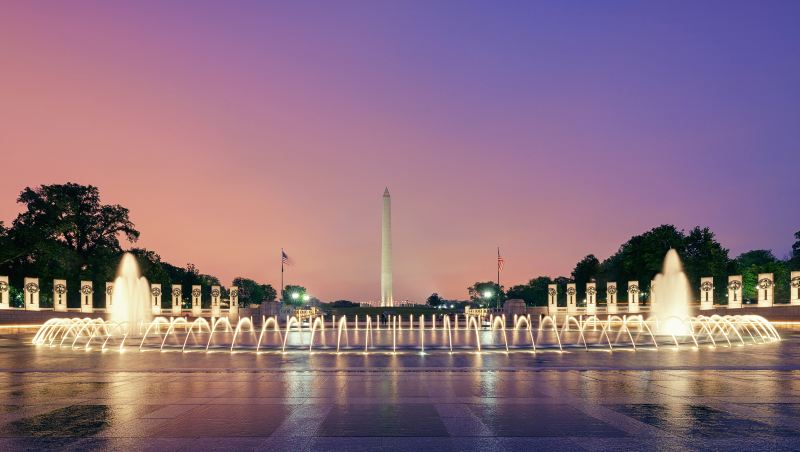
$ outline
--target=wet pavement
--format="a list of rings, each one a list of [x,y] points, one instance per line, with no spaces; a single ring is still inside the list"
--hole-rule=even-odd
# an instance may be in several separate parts
[[[573,350],[566,352],[470,352],[342,353],[293,351],[289,353],[168,352],[150,351],[77,351],[30,346],[30,336],[0,335],[0,450],[56,448],[119,450],[269,449],[274,450],[374,450],[378,449],[499,450],[546,448],[552,450],[640,449],[679,450],[800,450],[800,333],[782,330],[782,343],[737,347],[620,350],[611,352]]]

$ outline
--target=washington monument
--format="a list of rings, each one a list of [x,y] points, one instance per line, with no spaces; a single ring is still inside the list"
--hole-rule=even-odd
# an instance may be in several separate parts
[[[381,265],[381,306],[393,306],[392,285],[392,255],[391,232],[391,201],[390,194],[387,187],[384,192],[383,197],[382,226],[382,242]]]

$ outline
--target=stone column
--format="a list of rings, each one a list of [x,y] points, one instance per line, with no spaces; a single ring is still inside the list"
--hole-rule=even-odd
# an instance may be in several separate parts
[[[639,295],[640,291],[638,281],[628,281],[628,313],[639,313]]]
[[[595,282],[591,282],[586,284],[586,311],[588,315],[596,315],[596,297],[597,291]]]
[[[0,276],[0,309],[9,309],[10,307],[9,292],[10,288],[8,282],[8,276]]]
[[[221,308],[220,303],[221,293],[220,286],[211,286],[211,313],[212,317],[219,317],[221,312]]]
[[[790,304],[796,305],[800,304],[800,271],[791,271],[790,290]]]
[[[192,308],[191,311],[193,316],[197,317],[201,316],[202,312],[201,301],[201,285],[193,285],[191,292],[191,304]]]
[[[93,286],[92,281],[81,281],[80,293],[81,295],[80,311],[83,313],[93,313]]]
[[[173,284],[171,293],[172,295],[172,314],[177,316],[181,315],[182,309],[182,303],[181,299],[182,295],[182,287],[178,284]]]
[[[111,312],[113,305],[113,292],[114,286],[113,282],[106,282],[105,289],[105,312]]]
[[[763,273],[758,275],[757,289],[758,295],[758,307],[771,307],[774,302],[774,281],[772,273]]]
[[[713,309],[714,299],[714,290],[713,277],[702,277],[700,285],[700,310],[708,310]]]
[[[60,279],[55,279],[53,282],[53,307],[54,311],[59,312],[67,312],[67,281]]]
[[[740,275],[730,275],[728,278],[728,286],[727,284],[728,295],[727,300],[729,309],[741,308],[742,304],[742,287],[743,289],[742,276]]]
[[[617,297],[617,282],[607,282],[607,314],[618,314]]]
[[[229,293],[230,303],[229,310],[229,314],[232,318],[238,315],[238,286],[231,286]]]
[[[567,296],[567,314],[577,314],[577,309],[576,296],[577,298],[576,284],[572,283],[568,283],[566,292]]]
[[[557,284],[548,284],[548,315],[555,315],[557,312]]]
[[[39,291],[40,289],[39,285],[38,278],[24,278],[25,310],[40,311],[39,295]]]
[[[151,311],[153,315],[161,315],[162,290],[160,284],[151,284],[150,290],[151,298]]]

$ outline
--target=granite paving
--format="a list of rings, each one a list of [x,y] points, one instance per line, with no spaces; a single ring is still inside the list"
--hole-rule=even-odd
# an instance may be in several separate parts
[[[31,346],[27,335],[0,336],[0,450],[295,450],[417,450],[649,450],[800,450],[800,333],[783,329],[781,343],[732,347],[595,352],[572,350],[562,353],[435,351],[427,353],[291,353],[160,352],[76,350]]]

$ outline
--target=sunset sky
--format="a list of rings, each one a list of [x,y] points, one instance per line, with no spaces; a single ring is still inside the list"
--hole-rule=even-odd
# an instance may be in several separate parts
[[[591,252],[604,259],[630,236],[666,222],[682,228],[709,226],[733,255],[757,247],[787,255],[800,220],[800,2],[574,2],[362,1],[281,2],[249,1],[55,2],[3,1],[0,12],[0,220],[9,224],[19,211],[15,198],[23,187],[71,181],[99,186],[104,202],[126,205],[142,235],[137,246],[153,249],[174,265],[192,264],[226,282],[239,275],[280,285],[280,247],[297,263],[287,271],[287,283],[300,283],[321,299],[379,299],[381,194],[388,185],[393,199],[394,299],[422,300],[432,292],[463,300],[471,282],[494,279],[496,246],[500,245],[506,264],[503,285],[523,283],[535,275],[567,275],[579,259]]]

